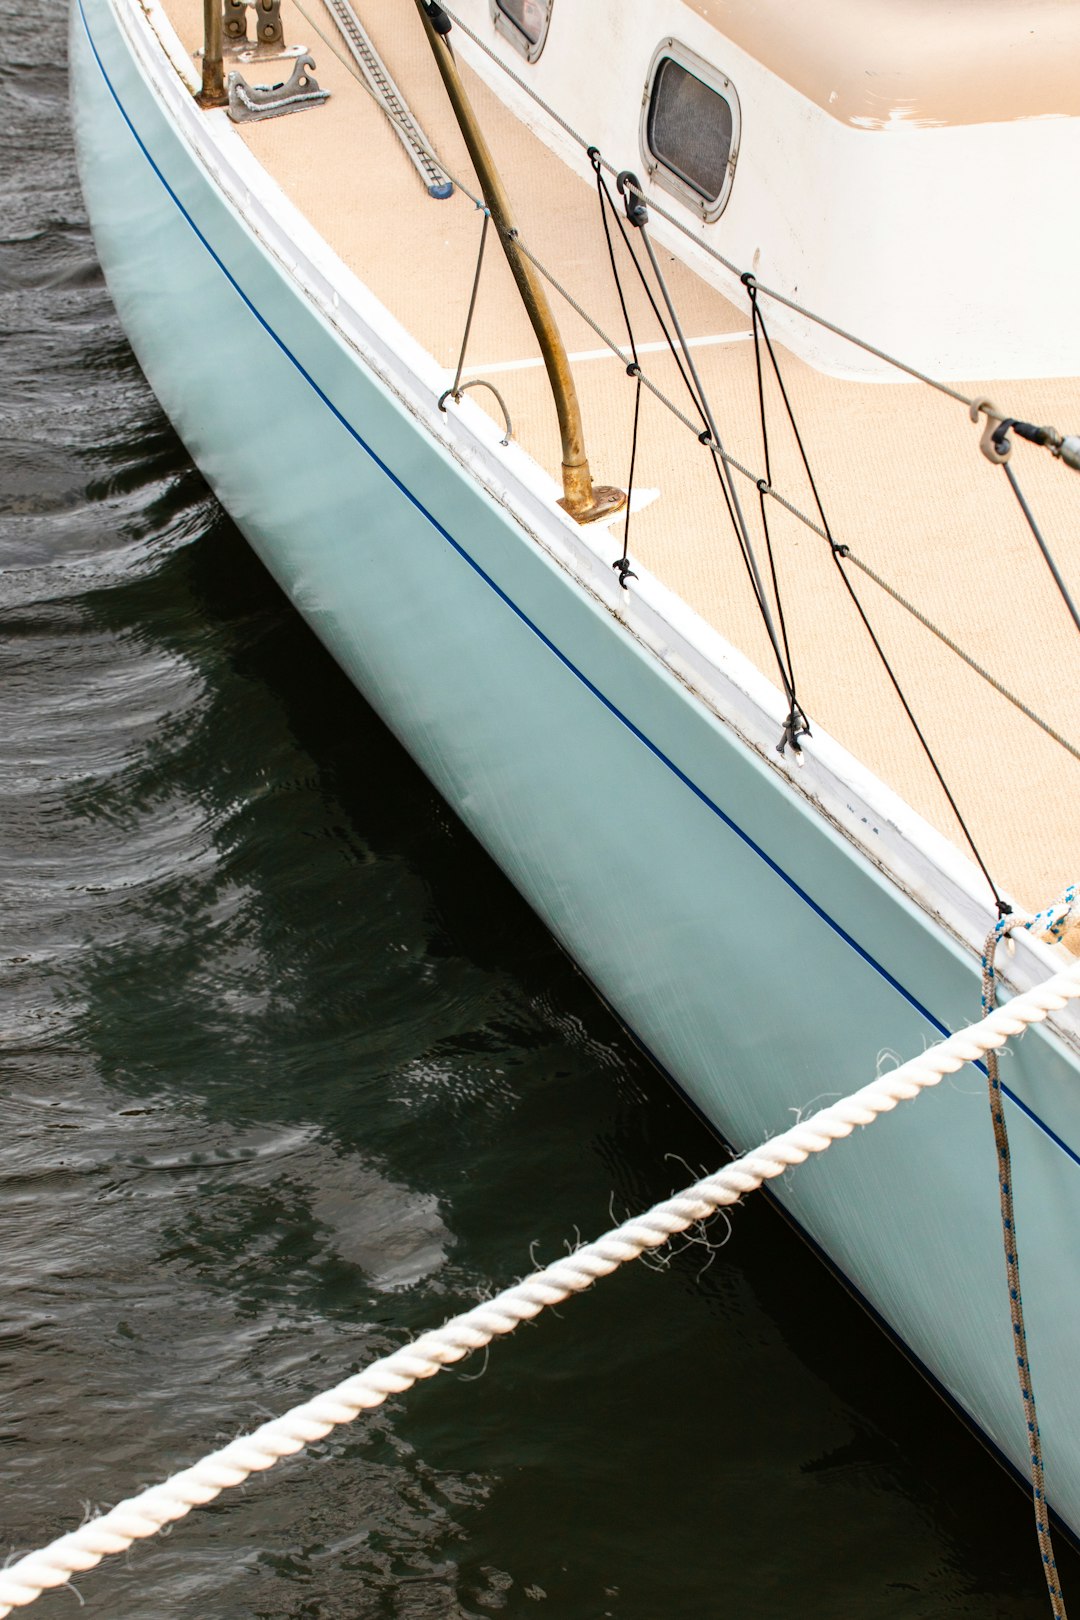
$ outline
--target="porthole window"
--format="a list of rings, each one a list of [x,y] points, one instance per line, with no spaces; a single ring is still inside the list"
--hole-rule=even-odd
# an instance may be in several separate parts
[[[740,130],[740,103],[728,77],[670,38],[658,50],[651,65],[643,101],[641,141],[645,164],[652,179],[696,209],[706,221],[716,219],[727,204],[737,159]]]
[[[538,58],[543,48],[549,26],[553,0],[491,0],[492,19],[496,30],[507,38],[532,62]]]

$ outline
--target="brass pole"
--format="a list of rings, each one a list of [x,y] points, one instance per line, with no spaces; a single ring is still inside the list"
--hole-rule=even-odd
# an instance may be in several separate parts
[[[223,54],[223,32],[221,0],[203,0],[204,20],[204,43],[202,69],[202,88],[196,97],[197,104],[205,108],[225,106],[229,100],[224,85]]]
[[[489,212],[532,325],[536,334],[556,405],[562,445],[563,508],[581,524],[619,511],[627,500],[623,491],[605,486],[594,487],[585,451],[580,409],[566,352],[539,275],[520,249],[509,200],[461,80],[448,38],[433,22],[424,0],[416,0],[423,24],[476,173]],[[449,21],[442,12],[440,19],[449,29]]]

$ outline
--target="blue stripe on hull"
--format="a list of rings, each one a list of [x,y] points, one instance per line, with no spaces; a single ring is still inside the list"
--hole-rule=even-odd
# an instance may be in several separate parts
[[[142,154],[192,231],[252,315],[324,405],[390,481],[499,598],[617,720],[721,820],[835,932],[943,1036],[951,1033],[949,1026],[931,1012],[817,901],[694,781],[602,691],[576,665],[483,568],[460,541],[450,533],[372,448],[357,427],[333,402],[245,292],[191,216],[155,162],[124,107],[101,60],[87,22],[83,0],[77,2],[90,46],[108,89]],[[1005,1086],[1001,1089],[1079,1165],[1080,1155]]]
[[[150,94],[103,0],[80,0],[74,57],[85,185],[109,282],[148,376],[215,490],[326,644],[645,1046],[727,1138],[745,1145],[779,1127],[792,1104],[864,1082],[884,1045],[907,1056],[931,1035],[977,1014],[975,965],[771,773],[510,523],[308,308],[260,244],[219,201]],[[782,1184],[778,1196],[820,1247],[1000,1448],[1016,1459],[1024,1452],[999,1248],[994,1162],[980,1077],[968,1073]],[[1080,1138],[1075,1071],[1054,1040],[1033,1034],[1016,1046],[1009,1094],[1019,1107],[1014,1155],[1025,1232],[1075,1230],[1080,1202],[1069,1138]],[[1025,1247],[1025,1280],[1054,1500],[1074,1525],[1080,1524],[1080,1421],[1071,1392],[1080,1324],[1080,1264],[1050,1243]],[[229,430],[242,420],[260,445],[273,439],[275,419],[289,422],[273,469]],[[195,342],[183,308],[193,300],[208,337]],[[200,371],[205,351],[220,356],[220,370]]]

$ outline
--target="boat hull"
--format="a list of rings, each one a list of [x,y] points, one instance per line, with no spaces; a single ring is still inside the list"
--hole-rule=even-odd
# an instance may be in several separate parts
[[[790,1124],[791,1112],[865,1084],[885,1053],[906,1057],[978,1015],[977,960],[831,824],[613,612],[603,596],[539,543],[431,425],[432,403],[366,360],[235,204],[169,114],[151,39],[143,50],[122,5],[82,0],[72,10],[73,97],[81,173],[99,252],[119,313],[148,379],[207,480],[271,572],[357,686],[643,1044],[727,1139],[742,1149]],[[982,1077],[972,1069],[786,1178],[776,1191],[787,1210],[1008,1459],[1023,1471],[1028,1451],[1016,1380],[998,1217],[996,1162]],[[1074,1530],[1080,1529],[1080,1415],[1073,1397],[1080,1328],[1080,1261],[1070,1235],[1080,1228],[1080,1107],[1075,1058],[1051,1033],[1028,1034],[1007,1066],[1024,1289],[1052,1504]],[[372,319],[368,352],[378,360],[388,339]]]

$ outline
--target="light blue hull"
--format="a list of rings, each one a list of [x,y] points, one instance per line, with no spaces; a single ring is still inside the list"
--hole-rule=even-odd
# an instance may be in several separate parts
[[[255,549],[356,684],[627,1024],[727,1139],[744,1148],[790,1124],[792,1109],[865,1084],[885,1050],[907,1057],[978,1015],[978,963],[817,813],[526,534],[355,355],[214,188],[160,104],[107,0],[75,0],[72,40],[74,103],[84,189],[110,288],[144,371],[205,476]],[[971,1069],[794,1173],[776,1190],[787,1209],[1010,1460],[1027,1468],[998,1226],[995,1158],[982,1076]],[[1007,1065],[1025,1299],[1053,1505],[1080,1531],[1080,1405],[1075,1398],[1080,1315],[1080,1075],[1064,1044],[1041,1031],[1027,1035]]]

